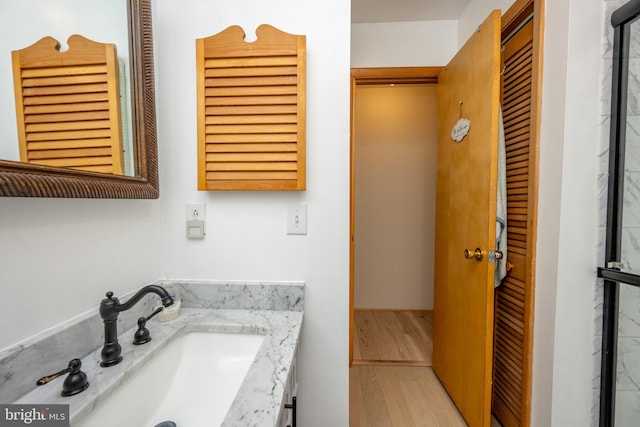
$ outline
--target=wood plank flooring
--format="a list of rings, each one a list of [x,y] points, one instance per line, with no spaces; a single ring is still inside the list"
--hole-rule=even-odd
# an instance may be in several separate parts
[[[466,424],[430,367],[406,366],[354,366],[350,367],[350,427],[415,427],[422,426],[445,427],[465,427]]]
[[[349,400],[350,410],[349,427],[463,427],[467,425],[430,366],[432,354],[432,312],[367,310],[355,310],[354,315],[354,363],[350,370],[350,387]],[[496,420],[492,419],[491,427],[501,427]]]
[[[354,364],[398,365],[431,366],[432,360],[432,351],[433,311],[367,310],[354,310]]]
[[[465,422],[430,367],[432,351],[432,311],[354,310],[354,364],[350,369],[350,427],[363,427],[466,426]]]

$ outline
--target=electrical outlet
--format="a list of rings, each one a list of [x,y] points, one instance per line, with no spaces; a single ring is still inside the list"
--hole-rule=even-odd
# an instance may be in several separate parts
[[[203,239],[205,235],[205,220],[206,222],[205,204],[186,204],[186,233],[188,239]]]
[[[186,221],[196,220],[205,221],[206,217],[205,208],[205,204],[186,204]]]

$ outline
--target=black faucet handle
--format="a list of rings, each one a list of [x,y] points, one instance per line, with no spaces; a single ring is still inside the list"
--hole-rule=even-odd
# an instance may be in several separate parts
[[[69,372],[69,368],[65,369],[53,374],[45,376],[39,379],[35,384],[39,386],[44,385],[65,374]]]
[[[89,385],[86,374],[80,369],[82,364],[80,359],[74,359],[70,361],[68,366],[69,374],[64,381],[61,394],[63,396],[71,396],[79,393],[85,390]]]
[[[149,320],[161,311],[162,311],[163,307],[159,307],[148,316],[146,317],[140,317],[137,322],[138,328],[134,335],[133,345],[138,345],[145,344],[151,340],[150,332],[146,327],[146,322]]]
[[[150,315],[146,317],[146,321],[150,320],[152,318],[157,314],[161,312],[163,309],[163,307],[158,307],[157,309],[153,311]]]
[[[138,328],[134,335],[133,344],[136,345],[141,345],[150,342],[151,338],[149,330],[145,327],[146,325],[147,318],[143,317],[140,317],[137,322]]]
[[[40,378],[36,383],[38,386],[46,384],[55,379],[65,374],[69,374],[63,384],[61,395],[64,396],[71,396],[79,393],[85,390],[89,385],[86,374],[81,371],[81,360],[76,358],[70,361],[67,368],[56,373]]]

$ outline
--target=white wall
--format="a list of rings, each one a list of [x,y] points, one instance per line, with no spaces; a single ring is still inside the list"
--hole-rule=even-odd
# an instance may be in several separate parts
[[[565,126],[565,115],[568,103],[565,95],[567,75],[567,52],[568,36],[567,27],[569,8],[567,0],[546,5],[545,27],[544,40],[553,40],[553,43],[545,43],[544,48],[543,90],[542,99],[543,116],[540,133],[540,151],[538,229],[534,331],[532,401],[532,426],[551,426],[553,411],[554,353],[556,309],[559,245],[563,149]]]
[[[120,295],[158,279],[160,275],[160,236],[158,232],[160,224],[160,204],[156,199],[152,201],[0,198],[0,284],[5,302],[0,313],[0,350],[89,310],[97,311],[98,305],[108,290]]]
[[[596,260],[596,234],[597,168],[600,131],[599,127],[601,34],[593,29],[601,29],[602,15],[602,1],[596,0],[586,3],[582,0],[569,0],[569,20],[562,25],[568,29],[568,43],[565,54],[567,58],[566,101],[562,163],[561,202],[555,325],[552,425],[590,425],[592,405],[591,376],[594,334],[593,325],[593,295],[597,266],[602,260]],[[549,140],[545,140],[541,148],[547,151],[543,160],[557,147]],[[546,102],[543,106],[543,122],[548,115],[554,113]],[[559,183],[548,183],[543,192],[557,191]],[[549,58],[550,65],[559,58]],[[556,78],[545,71],[545,77]],[[552,97],[545,91],[542,96]],[[557,40],[549,36],[545,40]]]
[[[443,66],[452,58],[457,49],[457,30],[458,26],[456,20],[443,20],[441,21],[424,21],[381,23],[365,23],[352,25],[351,34],[351,67],[355,68],[368,67],[399,67],[422,66]]]
[[[351,67],[355,68],[378,67],[445,66],[458,50],[458,20],[444,20],[442,21],[425,21],[353,24],[351,28]],[[432,304],[432,294],[429,301],[425,293],[424,300],[419,303],[427,307]],[[362,307],[368,306],[370,302],[360,301]]]
[[[493,10],[499,9],[504,13],[516,0],[471,0],[460,16],[458,23],[458,46],[461,47],[471,35],[479,26],[490,13]]]
[[[166,277],[187,279],[305,281],[305,318],[302,335],[299,407],[299,423],[308,427],[348,426],[349,178],[349,53],[350,3],[339,0],[319,2],[301,2],[294,0],[244,1],[156,0],[154,4],[158,102],[162,218],[163,272]],[[261,23],[268,23],[286,32],[307,35],[307,190],[303,192],[198,192],[196,178],[195,38],[213,35],[232,25],[241,25],[251,40],[255,29]],[[206,202],[207,235],[203,241],[186,240],[185,235],[185,203]],[[285,226],[287,204],[300,202],[308,204],[308,234],[304,236],[287,236]]]
[[[355,146],[355,213],[354,308],[406,309],[433,309],[434,290],[433,285],[434,273],[436,158],[438,123],[436,85],[417,85],[373,86],[366,85],[356,88],[354,124]]]

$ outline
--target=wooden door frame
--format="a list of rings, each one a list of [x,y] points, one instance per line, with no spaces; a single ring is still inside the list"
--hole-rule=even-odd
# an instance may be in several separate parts
[[[349,284],[350,288],[349,295],[349,368],[353,363],[354,310],[354,260],[355,254],[354,243],[355,221],[355,139],[354,131],[355,91],[358,85],[408,84],[437,84],[437,76],[444,67],[381,67],[379,68],[351,68],[351,92],[350,115],[351,119],[350,142],[350,261]]]

